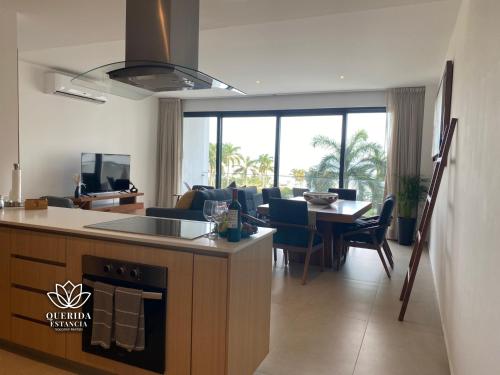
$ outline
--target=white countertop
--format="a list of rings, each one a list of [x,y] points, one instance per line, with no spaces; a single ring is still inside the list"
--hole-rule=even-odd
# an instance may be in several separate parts
[[[132,215],[76,209],[50,207],[46,210],[25,210],[21,208],[8,208],[0,209],[0,226],[9,226],[26,229],[38,230],[62,234],[83,236],[91,238],[114,240],[146,245],[169,249],[178,249],[190,251],[202,251],[223,254],[235,253],[255,242],[272,235],[274,229],[260,227],[258,233],[237,243],[231,243],[223,239],[211,240],[207,238],[199,238],[192,240],[187,240],[164,237],[143,235],[86,228],[83,226],[102,222],[132,217]]]

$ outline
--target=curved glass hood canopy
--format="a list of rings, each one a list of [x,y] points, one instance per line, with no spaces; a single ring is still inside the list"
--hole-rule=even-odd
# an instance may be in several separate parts
[[[107,64],[78,75],[72,79],[72,83],[91,89],[133,99],[141,99],[151,96],[156,93],[189,90],[212,89],[229,90],[240,94],[244,93],[198,70],[199,16],[199,0],[126,0],[126,20],[125,61]]]
[[[214,89],[229,90],[240,94],[244,93],[208,75],[196,70],[173,64],[145,60],[143,61],[127,61],[117,62],[98,67],[75,77],[71,80],[74,84],[98,91],[137,100],[143,99],[161,92],[208,89]]]

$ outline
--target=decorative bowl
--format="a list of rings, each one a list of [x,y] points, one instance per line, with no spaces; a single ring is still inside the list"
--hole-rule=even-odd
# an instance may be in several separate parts
[[[304,192],[303,195],[304,199],[308,202],[314,205],[328,205],[334,203],[338,198],[338,194],[334,193],[322,192]]]

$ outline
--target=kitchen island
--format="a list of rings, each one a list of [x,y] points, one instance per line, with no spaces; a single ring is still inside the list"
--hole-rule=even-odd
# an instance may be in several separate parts
[[[70,280],[74,285],[82,283],[82,257],[88,255],[142,265],[160,266],[169,270],[166,296],[165,373],[175,375],[251,375],[269,351],[272,249],[272,229],[260,228],[256,235],[236,243],[205,238],[190,240],[116,232],[85,228],[86,225],[129,217],[130,215],[49,207],[48,210],[32,211],[16,208],[0,210],[0,290],[2,301],[0,308],[0,340],[23,346],[80,364],[120,374],[154,374],[150,371],[83,351],[81,332],[57,332],[47,324],[46,313],[55,309],[45,293],[55,290],[55,283],[63,284]]]

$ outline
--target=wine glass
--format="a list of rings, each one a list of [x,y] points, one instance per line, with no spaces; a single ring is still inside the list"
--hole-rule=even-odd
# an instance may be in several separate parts
[[[212,229],[212,223],[214,219],[214,214],[217,201],[211,200],[205,200],[203,208],[203,214],[205,218],[210,224],[210,231],[208,235],[206,236],[210,239],[214,239],[216,237],[215,234]]]
[[[219,229],[221,224],[224,220],[227,214],[228,210],[227,203],[224,201],[217,201],[215,206],[213,218],[214,220],[217,224],[217,228]]]

